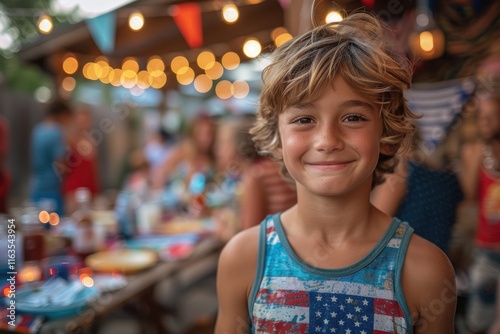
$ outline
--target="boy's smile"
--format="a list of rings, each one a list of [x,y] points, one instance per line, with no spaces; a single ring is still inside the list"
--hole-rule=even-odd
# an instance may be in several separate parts
[[[382,123],[376,107],[350,88],[341,77],[337,77],[333,83],[333,87],[326,87],[318,99],[312,102],[288,107],[279,117],[279,131],[281,139],[281,152],[286,167],[288,171],[298,184],[313,193],[329,196],[340,195],[352,191],[365,183],[370,190],[373,172],[379,159],[380,147],[379,141],[382,133]]]

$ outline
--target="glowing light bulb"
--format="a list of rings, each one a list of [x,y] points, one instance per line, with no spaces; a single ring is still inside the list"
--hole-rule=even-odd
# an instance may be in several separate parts
[[[425,32],[421,32],[419,36],[420,40],[420,46],[423,51],[428,52],[432,51],[434,48],[434,39],[432,33],[428,31],[423,31]]]
[[[343,19],[342,15],[337,11],[331,11],[326,15],[325,22],[328,23],[333,23],[342,21]]]
[[[243,51],[246,56],[250,58],[255,58],[259,55],[260,55],[262,48],[260,42],[256,39],[252,38],[250,39],[249,39],[245,42],[243,47]]]
[[[136,31],[141,30],[144,25],[144,16],[139,12],[133,12],[129,17],[129,28],[130,26],[131,30]]]
[[[223,7],[222,12],[223,19],[228,23],[233,23],[237,21],[239,17],[239,11],[236,5],[232,4],[228,4]]]
[[[53,23],[51,18],[47,15],[42,15],[39,19],[37,24],[38,28],[39,31],[44,34],[49,34],[53,29]]]

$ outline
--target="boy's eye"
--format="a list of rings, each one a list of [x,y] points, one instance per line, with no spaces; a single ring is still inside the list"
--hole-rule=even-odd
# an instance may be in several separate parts
[[[348,114],[344,119],[344,121],[351,122],[358,122],[366,120],[366,119],[363,115],[359,114]]]
[[[299,116],[301,117],[294,118],[292,121],[292,123],[297,124],[309,124],[313,121],[311,117],[305,116]]]

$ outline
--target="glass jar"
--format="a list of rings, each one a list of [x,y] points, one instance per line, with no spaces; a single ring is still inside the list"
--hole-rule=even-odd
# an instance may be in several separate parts
[[[43,223],[40,222],[39,218],[39,210],[35,207],[29,207],[24,210],[24,212],[21,218],[21,230],[23,242],[23,257],[24,261],[41,261],[45,256],[46,247],[45,246],[45,236],[46,230]]]

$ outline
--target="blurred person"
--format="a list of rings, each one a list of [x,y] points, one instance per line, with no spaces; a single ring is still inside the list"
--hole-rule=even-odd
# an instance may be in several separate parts
[[[495,318],[496,290],[500,273],[500,166],[498,162],[500,158],[500,95],[480,93],[476,99],[477,123],[479,138],[474,142],[464,144],[462,150],[462,159],[461,180],[466,202],[477,203],[478,213],[478,222],[475,239],[475,248],[472,262],[469,272],[470,285],[466,313],[466,325],[471,333],[485,333],[493,323]]]
[[[216,131],[216,127],[213,120],[207,114],[200,114],[194,118],[187,128],[185,135],[172,149],[172,151],[168,158],[162,163],[154,174],[153,183],[154,187],[159,188],[165,187],[169,182],[175,178],[181,178],[187,186],[188,185],[194,173],[200,173],[207,175],[215,172],[215,165],[214,146]]]
[[[495,320],[494,321],[492,325],[488,331],[488,334],[500,334],[500,303],[497,303],[496,308]],[[500,283],[499,285],[500,279],[500,275],[497,280],[497,284],[496,295],[497,300],[500,300]]]
[[[96,143],[92,140],[90,133],[93,126],[93,119],[92,112],[85,106],[81,106],[75,110],[73,122],[68,138],[66,165],[66,171],[63,182],[63,190],[65,205],[65,212],[70,215],[75,211],[77,207],[75,199],[75,190],[82,187],[88,189],[94,198],[100,189],[99,185],[98,166],[97,155],[98,157],[97,147]]]
[[[36,125],[31,136],[31,161],[32,167],[30,199],[35,205],[52,206],[44,209],[53,211],[62,216],[64,212],[64,204],[62,192],[62,183],[66,170],[66,137],[65,133],[72,119],[73,111],[69,104],[65,101],[61,100],[55,100],[49,105],[46,113],[42,121]]]
[[[240,212],[242,187],[241,182],[243,172],[252,157],[248,154],[247,145],[252,142],[249,132],[252,122],[249,118],[243,117],[234,117],[236,118],[223,119],[218,123],[215,144],[214,146],[217,172],[211,190],[208,194],[208,199],[211,204],[216,206],[214,210],[213,215],[217,220],[216,234],[221,240],[225,241],[229,240],[232,236],[241,230],[240,220],[242,220]]]
[[[162,128],[158,128],[155,132],[151,134],[146,143],[144,150],[144,154],[152,170],[153,170],[164,164],[172,152],[172,148],[174,144],[174,137],[168,132]]]
[[[297,200],[296,190],[294,184],[284,179],[280,172],[280,164],[270,156],[264,156],[256,155],[254,159],[246,166],[242,176],[242,187],[241,211],[240,215],[242,228],[247,229],[257,225],[268,215],[284,211],[296,204]]]
[[[6,165],[7,163],[7,157],[9,145],[9,126],[8,122],[6,118],[0,115],[0,213],[8,213],[8,198],[9,190],[11,183],[11,177]]]
[[[431,153],[422,149],[418,134],[414,136],[412,151],[399,156],[401,160],[395,173],[386,175],[383,182],[375,187],[371,194],[371,202],[379,209],[390,216],[394,216],[409,223],[418,235],[430,241],[447,253],[452,235],[453,228],[457,219],[457,209],[463,197],[458,177],[455,172],[454,160],[451,156],[452,152],[447,151],[454,141],[455,133],[448,135],[447,140]]]
[[[296,191],[294,185],[290,182],[285,180],[280,173],[280,164],[270,157],[259,156],[251,137],[249,131],[256,119],[250,118],[243,121],[223,121],[217,131],[216,150],[216,158],[218,170],[238,184],[237,203],[238,225],[231,229],[234,232],[256,226],[268,215],[283,211],[296,204]]]

